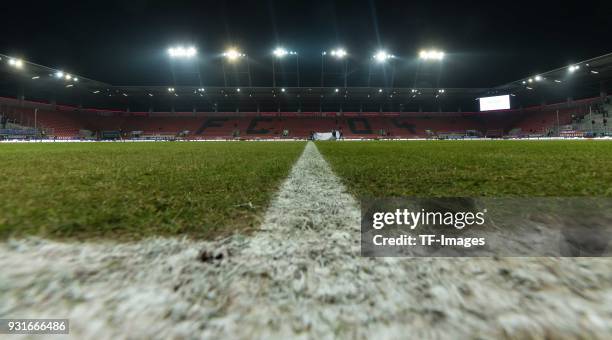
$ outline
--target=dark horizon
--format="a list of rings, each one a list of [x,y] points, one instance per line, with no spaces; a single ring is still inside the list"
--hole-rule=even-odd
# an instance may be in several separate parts
[[[408,87],[415,81],[414,61],[420,48],[436,47],[448,53],[441,70],[432,70],[430,76],[436,78],[434,86],[449,87],[491,87],[611,52],[607,43],[612,26],[612,6],[607,2],[573,2],[559,6],[523,2],[493,3],[461,5],[456,3],[410,4],[397,1],[264,1],[220,1],[213,4],[138,0],[129,2],[109,1],[99,4],[64,1],[38,4],[27,8],[22,5],[1,4],[2,12],[9,14],[4,19],[9,33],[0,37],[1,52],[30,61],[115,85],[150,85],[191,84],[201,78],[201,84],[207,86],[223,86],[218,55],[229,46],[237,46],[251,57],[251,70],[254,87],[271,84],[271,50],[278,45],[300,53],[300,75],[303,86],[314,86],[320,82],[321,52],[342,45],[349,53],[349,84],[363,84],[368,74],[368,60],[376,50],[382,48],[399,57],[395,62],[395,82]],[[178,43],[196,45],[199,52],[199,66],[175,64],[172,68],[166,53],[167,48]],[[289,86],[294,80],[294,66],[285,61],[279,68],[278,83]],[[335,79],[328,79],[330,86],[342,85]],[[383,77],[381,71],[373,77]]]

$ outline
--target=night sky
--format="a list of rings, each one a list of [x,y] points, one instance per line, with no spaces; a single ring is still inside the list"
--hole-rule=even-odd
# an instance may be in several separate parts
[[[254,86],[271,86],[271,50],[278,44],[299,52],[302,86],[318,86],[320,80],[321,52],[342,45],[349,53],[349,86],[362,86],[368,73],[367,59],[380,47],[396,55],[396,86],[411,86],[415,76],[414,60],[419,50],[425,47],[435,47],[446,51],[447,57],[440,71],[440,85],[447,87],[486,87],[498,85],[575,62],[612,52],[612,1],[549,2],[489,1],[483,4],[435,1],[293,1],[198,1],[108,0],[104,1],[22,1],[3,1],[0,5],[4,32],[0,36],[0,53],[21,57],[26,60],[116,85],[168,85],[177,81],[192,82],[194,72],[199,73],[202,84],[208,86],[223,85],[218,54],[229,46],[236,46],[250,56]],[[170,65],[165,49],[176,43],[195,44],[198,48],[200,58],[197,65]],[[280,74],[280,83],[291,85],[292,74]],[[279,69],[289,71],[294,69],[287,60]]]

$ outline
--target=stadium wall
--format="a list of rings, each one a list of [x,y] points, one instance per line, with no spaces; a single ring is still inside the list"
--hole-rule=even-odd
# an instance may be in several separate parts
[[[93,138],[100,138],[104,131],[117,131],[117,135],[129,138],[134,136],[132,132],[137,131],[139,136],[180,136],[192,139],[267,138],[307,138],[314,132],[342,131],[344,138],[397,138],[458,137],[462,136],[491,137],[534,135],[546,135],[557,126],[571,123],[573,116],[583,116],[589,112],[589,105],[602,100],[597,98],[511,110],[483,112],[256,112],[134,112],[88,109],[6,98],[0,98],[0,114],[27,126],[41,128],[52,131],[49,137],[68,138],[83,138],[83,131],[90,131]]]

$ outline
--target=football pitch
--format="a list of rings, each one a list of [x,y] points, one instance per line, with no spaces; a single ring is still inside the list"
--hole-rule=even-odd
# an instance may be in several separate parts
[[[178,143],[83,143],[7,144],[0,146],[0,171],[2,175],[0,203],[0,234],[1,238],[35,235],[52,238],[133,240],[154,236],[186,236],[206,239],[238,232],[246,232],[257,227],[268,204],[304,148],[305,142],[250,142],[212,143],[182,142]],[[589,196],[612,196],[612,147],[606,142],[571,141],[411,141],[371,142],[317,142],[316,146],[355,198],[407,196],[428,197]]]
[[[0,258],[2,295],[0,312],[10,311],[19,315],[55,315],[70,318],[70,334],[78,338],[186,338],[198,333],[203,338],[371,338],[375,336],[402,338],[409,334],[419,338],[442,338],[451,333],[460,338],[560,338],[580,334],[593,339],[610,338],[610,262],[608,258],[504,257],[468,258],[383,258],[360,256],[360,197],[417,196],[421,197],[462,196],[466,197],[610,196],[612,149],[608,142],[574,141],[374,141],[370,142],[230,142],[0,144],[0,169],[4,176],[0,186]]]
[[[262,143],[80,143],[10,144],[0,145],[0,170],[2,177],[0,204],[0,235],[5,238],[10,236],[33,235],[55,238],[132,240],[153,236],[189,236],[203,238],[247,231],[258,225],[259,217],[282,180],[286,177],[304,147],[304,142]]]
[[[318,143],[318,148],[354,195],[374,197],[404,196],[413,197],[535,197],[612,196],[612,174],[609,170],[612,165],[612,144],[605,142],[579,140],[575,141],[542,141],[524,140],[512,141],[497,140],[493,141],[425,141]]]

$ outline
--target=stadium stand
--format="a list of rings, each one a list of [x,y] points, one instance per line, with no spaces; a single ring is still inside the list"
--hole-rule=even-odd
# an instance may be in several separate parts
[[[4,98],[0,100],[0,114],[11,122],[24,127],[41,129],[41,135],[63,139],[82,138],[144,138],[167,139],[182,137],[193,139],[222,139],[243,138],[247,139],[292,138],[307,138],[314,132],[342,131],[344,138],[399,138],[534,137],[563,135],[560,131],[581,131],[599,135],[607,133],[607,115],[611,106],[599,98],[497,112],[360,112],[331,113],[327,112],[242,112],[238,113],[188,112],[175,113],[161,112],[130,112],[84,109]]]
[[[579,115],[575,116],[572,121],[571,128],[567,130],[577,131],[581,131],[590,136],[607,136],[611,135],[608,126],[609,113],[612,109],[612,105],[605,103],[599,103],[591,106],[589,112],[584,112]]]

